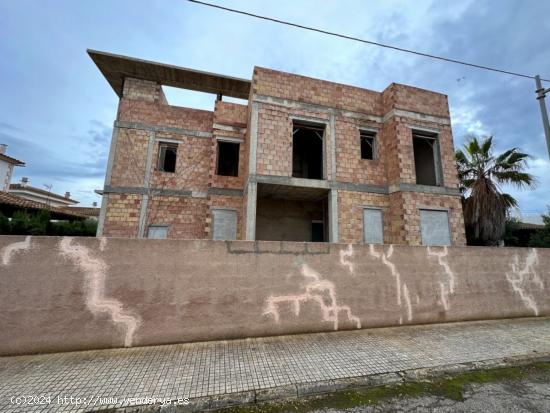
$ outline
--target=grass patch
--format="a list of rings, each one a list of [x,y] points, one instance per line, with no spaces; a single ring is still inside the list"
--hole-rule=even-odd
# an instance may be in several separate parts
[[[326,408],[341,409],[347,409],[363,405],[374,405],[389,399],[407,397],[415,398],[427,395],[434,395],[460,401],[463,400],[464,391],[468,385],[476,383],[485,383],[520,379],[534,373],[550,371],[550,362],[539,362],[524,366],[472,371],[450,375],[424,382],[406,382],[398,384],[341,391],[328,394],[300,399],[295,399],[279,402],[270,402],[254,405],[249,405],[219,410],[225,413],[271,413],[294,412],[308,412],[313,410]]]

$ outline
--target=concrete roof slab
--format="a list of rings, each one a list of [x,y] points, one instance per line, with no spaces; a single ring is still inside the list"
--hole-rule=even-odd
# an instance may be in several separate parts
[[[192,90],[223,95],[243,99],[248,99],[251,84],[250,80],[190,69],[182,67],[150,61],[99,51],[88,49],[87,52],[119,97],[122,97],[124,78],[129,77],[157,82],[163,85]]]

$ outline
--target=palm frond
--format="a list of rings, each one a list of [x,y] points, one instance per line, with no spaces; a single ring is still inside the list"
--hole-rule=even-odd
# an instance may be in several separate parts
[[[463,203],[464,220],[471,236],[482,244],[489,245],[496,245],[504,233],[507,213],[510,208],[517,207],[517,202],[510,194],[500,193],[499,184],[508,184],[521,188],[533,188],[536,184],[536,178],[525,171],[529,155],[514,147],[497,155],[493,155],[493,137],[489,136],[482,139],[471,137],[464,145],[462,150],[457,150],[455,156]],[[469,197],[464,196],[468,190]]]
[[[509,184],[521,189],[522,188],[535,187],[536,183],[536,178],[532,175],[528,173],[524,172],[520,172],[515,170],[509,170],[507,171],[503,171],[493,172],[493,175],[497,182],[501,184]]]
[[[503,197],[503,201],[506,205],[507,209],[514,208],[516,208],[518,205],[516,199],[509,194],[504,193],[500,195]]]

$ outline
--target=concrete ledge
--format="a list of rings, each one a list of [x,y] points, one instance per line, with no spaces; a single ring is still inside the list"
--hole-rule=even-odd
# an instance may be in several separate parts
[[[210,187],[212,188],[208,188],[207,193],[210,195],[218,195],[227,196],[242,197],[243,195],[243,189],[231,188],[226,188]]]
[[[250,174],[246,183],[253,182],[260,184],[278,185],[302,188],[325,190],[339,190],[359,192],[383,194],[387,195],[397,192],[413,192],[435,194],[442,195],[459,196],[460,192],[457,188],[440,186],[434,186],[403,183],[388,186],[335,181],[289,177],[285,176],[261,175]]]

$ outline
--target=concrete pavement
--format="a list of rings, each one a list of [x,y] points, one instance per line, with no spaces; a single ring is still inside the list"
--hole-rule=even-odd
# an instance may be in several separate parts
[[[128,411],[137,411],[154,403],[163,403],[165,408],[177,406],[196,410],[221,407],[242,403],[309,395],[353,386],[389,383],[432,374],[436,371],[457,370],[500,365],[505,359],[525,360],[550,356],[550,318],[519,319],[400,327],[313,334],[108,350],[102,350],[0,358],[0,412],[65,411],[69,412],[96,411],[109,408],[128,407]]]

